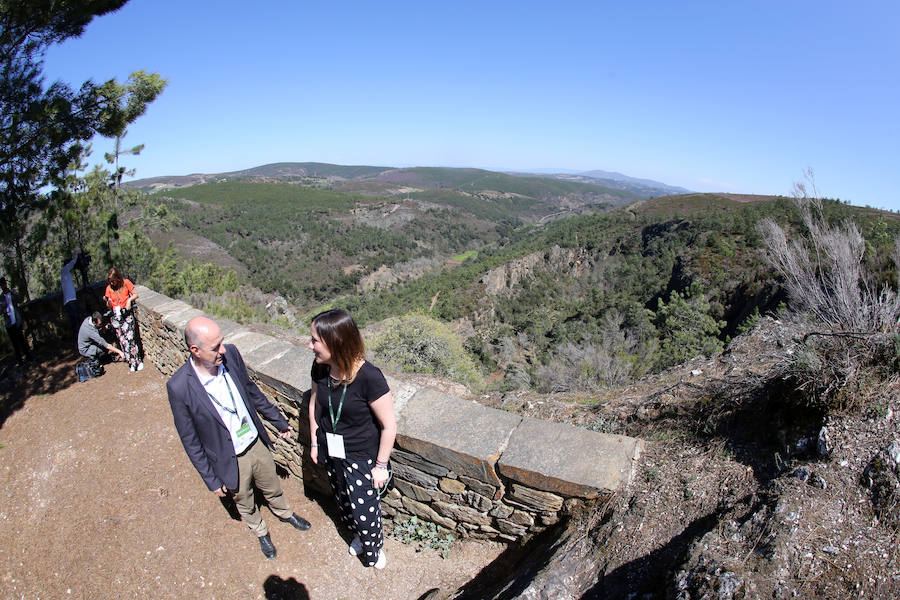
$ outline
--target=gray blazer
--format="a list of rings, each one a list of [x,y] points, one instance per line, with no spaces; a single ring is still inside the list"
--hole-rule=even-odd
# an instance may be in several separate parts
[[[197,377],[189,359],[168,381],[166,387],[175,425],[187,455],[210,491],[223,487],[233,490],[238,488],[238,463],[230,433]],[[272,443],[259,417],[260,413],[279,431],[286,431],[289,425],[277,408],[273,405],[250,379],[239,351],[232,345],[226,345],[225,365],[241,396],[259,434],[259,439],[270,449]]]

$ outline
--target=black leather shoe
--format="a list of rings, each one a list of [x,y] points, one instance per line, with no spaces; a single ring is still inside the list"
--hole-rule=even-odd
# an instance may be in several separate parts
[[[294,513],[290,518],[286,519],[286,522],[291,524],[292,526],[301,531],[305,531],[311,529],[311,524],[306,520],[299,516]]]
[[[262,552],[267,559],[272,559],[276,557],[276,549],[272,543],[269,534],[267,534],[258,538]]]

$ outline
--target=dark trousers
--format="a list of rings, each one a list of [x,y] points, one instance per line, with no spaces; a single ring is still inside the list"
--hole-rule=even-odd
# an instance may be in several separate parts
[[[100,370],[102,366],[101,363],[100,356],[99,354],[90,357],[86,357],[86,361],[87,360],[91,369],[92,373],[96,375]]]
[[[326,457],[326,468],[343,524],[355,535],[359,537],[362,545],[361,560],[367,566],[373,566],[378,558],[379,551],[383,545],[382,519],[378,496],[371,479],[371,470],[374,466],[374,460],[367,458],[353,458],[341,459]]]
[[[17,363],[22,364],[25,358],[31,359],[31,355],[29,347],[23,333],[22,325],[20,324],[8,326],[6,330],[9,337],[12,343],[16,357]]]
[[[84,317],[80,306],[77,299],[68,302],[64,304],[64,308],[69,320],[70,327],[73,333],[73,337],[77,348],[77,343],[78,333]]]

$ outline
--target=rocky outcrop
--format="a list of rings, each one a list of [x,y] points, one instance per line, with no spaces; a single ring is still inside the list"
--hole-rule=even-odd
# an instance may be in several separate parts
[[[415,279],[435,269],[440,268],[444,264],[443,260],[436,258],[419,258],[396,264],[390,267],[383,265],[373,272],[362,277],[357,287],[362,291],[385,289],[399,283]]]
[[[574,278],[580,277],[593,267],[593,260],[590,254],[582,249],[564,249],[558,246],[554,246],[546,251],[536,252],[508,262],[490,271],[483,276],[480,281],[485,287],[486,293],[491,296],[495,296],[508,292],[522,281],[531,276],[536,270],[545,269],[564,273]]]

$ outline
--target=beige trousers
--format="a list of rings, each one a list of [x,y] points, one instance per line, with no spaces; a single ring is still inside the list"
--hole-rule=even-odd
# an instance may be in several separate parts
[[[280,519],[289,519],[293,514],[284,497],[281,485],[275,470],[275,464],[270,451],[261,440],[257,439],[248,451],[238,457],[239,487],[234,493],[235,504],[243,520],[257,537],[266,535],[268,530],[254,499],[254,487],[260,491],[266,500],[271,511]]]

